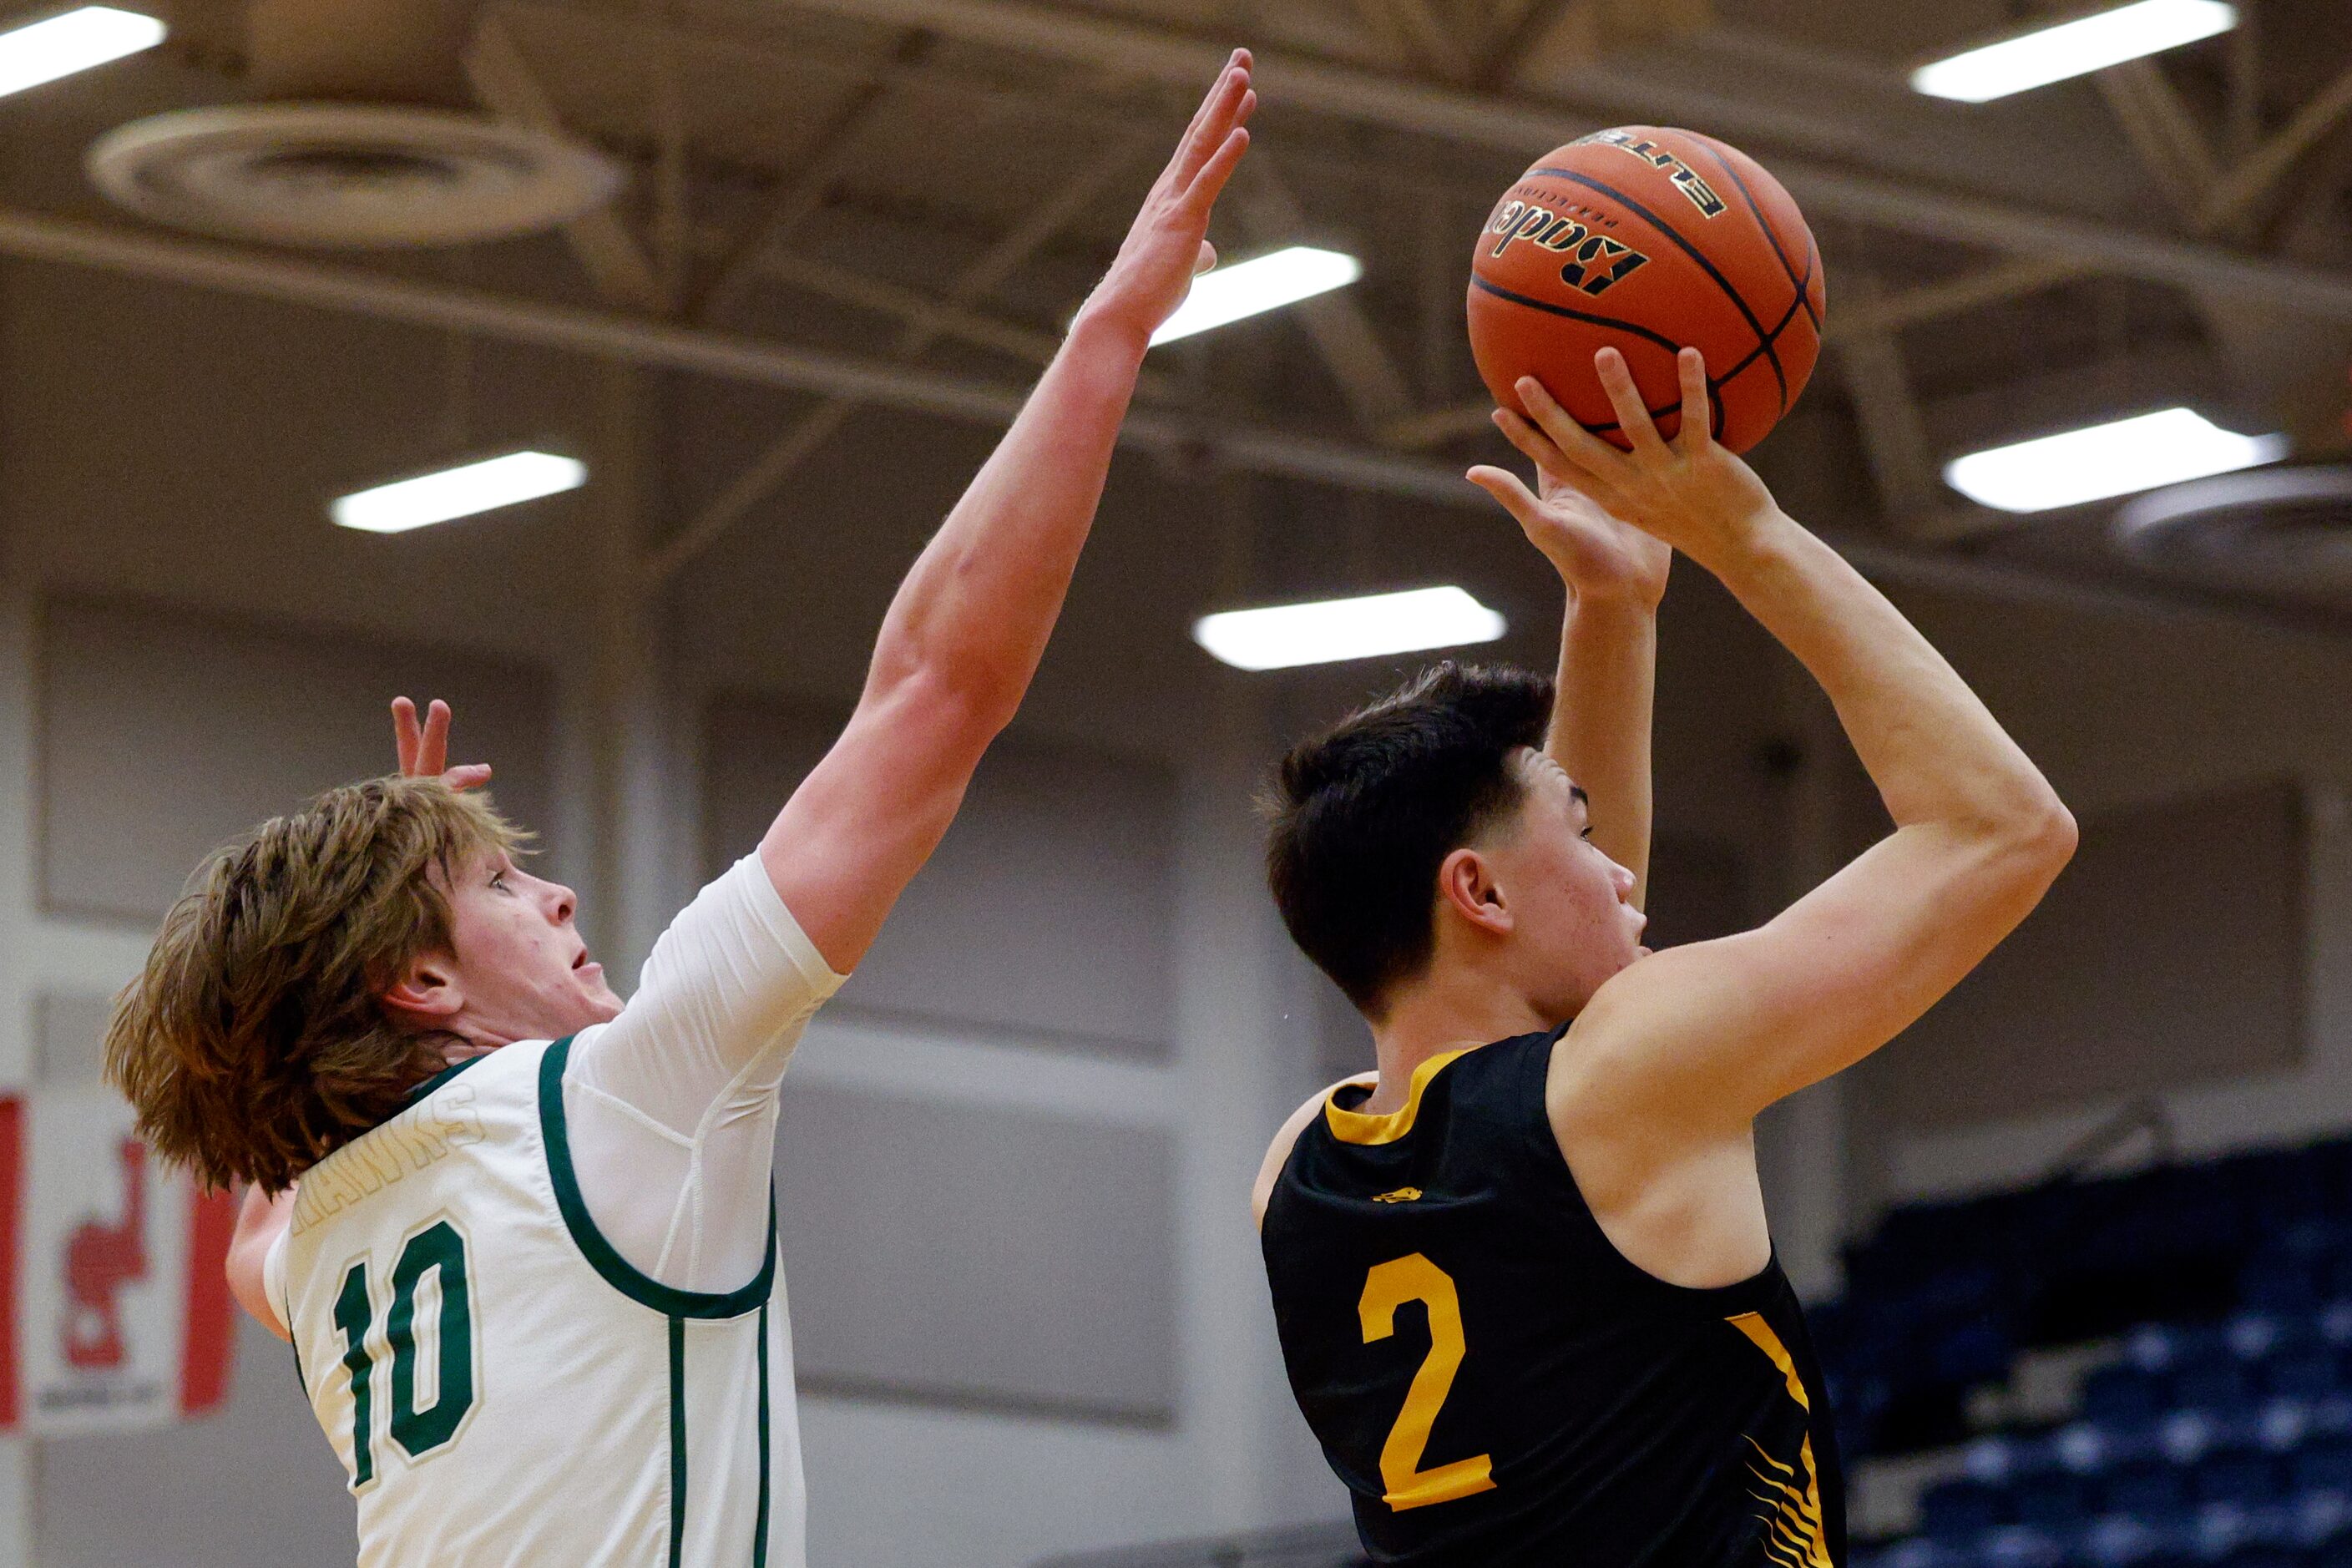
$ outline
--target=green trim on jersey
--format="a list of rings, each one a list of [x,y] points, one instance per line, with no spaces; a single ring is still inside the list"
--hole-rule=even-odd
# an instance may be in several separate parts
[[[415,1086],[409,1091],[408,1100],[412,1105],[422,1100],[463,1072],[488,1058],[486,1054],[467,1058],[450,1064]]]
[[[765,1568],[770,1528],[771,1504],[771,1429],[769,1347],[769,1306],[763,1302],[760,1310],[758,1355],[759,1398],[757,1426],[760,1471],[758,1508],[753,1545],[752,1568]]]
[[[668,1321],[669,1417],[670,1452],[670,1540],[668,1556],[669,1568],[681,1568],[688,1493],[688,1466],[684,1361],[685,1319],[673,1315]]]
[[[547,1047],[539,1069],[539,1112],[548,1169],[560,1210],[572,1241],[604,1280],[629,1299],[673,1319],[732,1319],[763,1307],[772,1294],[777,1261],[775,1205],[772,1190],[765,1259],[758,1275],[743,1288],[728,1293],[696,1292],[667,1286],[647,1276],[625,1260],[601,1233],[588,1211],[578,1184],[569,1142],[562,1084],[572,1037],[568,1037]]]

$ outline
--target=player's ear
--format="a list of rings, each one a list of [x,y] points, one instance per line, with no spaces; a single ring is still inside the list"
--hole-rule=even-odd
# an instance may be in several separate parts
[[[1506,901],[1493,867],[1474,848],[1461,847],[1451,852],[1441,865],[1438,879],[1439,896],[1444,904],[1472,926],[1496,936],[1509,933],[1515,920]]]
[[[433,953],[412,960],[383,994],[383,1006],[395,1018],[420,1026],[442,1026],[463,1007],[464,999],[455,963],[448,954]]]

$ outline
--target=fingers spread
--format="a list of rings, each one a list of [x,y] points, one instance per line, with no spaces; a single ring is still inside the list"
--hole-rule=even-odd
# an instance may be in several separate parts
[[[1171,168],[1175,186],[1180,190],[1187,186],[1239,121],[1240,105],[1249,94],[1250,78],[1245,51],[1237,51],[1190,123]]]
[[[1525,526],[1540,513],[1540,502],[1516,474],[1493,466],[1481,465],[1469,469],[1465,477],[1492,496]]]
[[[1251,138],[1247,129],[1235,127],[1184,194],[1184,199],[1189,205],[1203,210],[1214,204],[1247,150]]]
[[[1556,448],[1580,470],[1596,475],[1609,473],[1622,458],[1618,450],[1595,436],[1559,405],[1542,384],[1534,377],[1522,377],[1515,388],[1535,423]]]
[[[1637,454],[1650,455],[1664,450],[1664,444],[1657,432],[1622,353],[1613,348],[1603,348],[1595,354],[1595,368],[1621,426]]]

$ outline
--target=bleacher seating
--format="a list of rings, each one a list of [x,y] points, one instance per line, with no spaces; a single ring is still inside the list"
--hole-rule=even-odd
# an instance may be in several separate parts
[[[1924,1489],[1911,1537],[1856,1549],[1859,1568],[2352,1568],[2352,1140],[2088,1182],[2061,1183],[1983,1199],[1901,1209],[1849,1257],[1849,1296],[1817,1317],[1848,1461],[1965,1443],[1956,1474]],[[2070,1420],[2047,1429],[1969,1434],[1970,1389],[2005,1382],[2019,1352],[2087,1342],[2112,1342],[2116,1353],[2080,1379]]]

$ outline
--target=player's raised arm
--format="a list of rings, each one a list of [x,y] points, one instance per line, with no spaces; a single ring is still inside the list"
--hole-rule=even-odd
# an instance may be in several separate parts
[[[1561,576],[1568,596],[1547,752],[1588,795],[1592,840],[1612,859],[1634,873],[1633,906],[1644,905],[1652,820],[1652,728],[1656,647],[1656,615],[1671,567],[1672,547],[1615,517],[1574,484],[1574,468],[1548,437],[1513,411],[1496,410],[1495,422],[1538,468],[1535,491],[1507,469],[1475,467],[1467,476],[1500,501]]]
[[[1856,1061],[1898,1033],[1954,985],[2029,913],[2074,851],[2075,825],[2050,785],[1943,658],[1878,591],[1826,545],[1781,512],[1754,473],[1709,437],[1705,368],[1695,350],[1683,351],[1684,426],[1672,444],[1656,436],[1620,356],[1604,350],[1598,366],[1634,449],[1620,454],[1546,403],[1538,419],[1600,505],[1661,538],[1715,574],[1822,686],[1892,816],[1895,831],[1769,923],[1740,936],[1670,951],[1628,968],[1598,991],[1572,1030],[1575,1104],[1554,1104],[1587,1127],[1615,1114],[1676,1142],[1740,1133],[1764,1107]]]
[[[841,737],[785,806],[761,845],[761,858],[788,907],[832,969],[846,973],[865,953],[900,892],[942,837],[985,747],[1012,719],[1041,658],[1093,520],[1117,437],[1151,334],[1181,302],[1193,273],[1214,259],[1204,239],[1213,205],[1248,144],[1244,124],[1255,105],[1247,51],[1236,51],[1146,200],[1111,268],[1074,321],[1066,342],[1015,423],[904,581],[884,621],[861,700]]]

